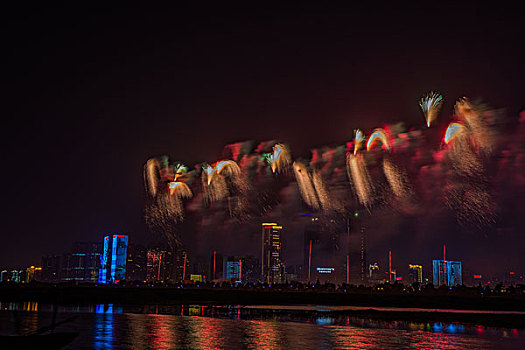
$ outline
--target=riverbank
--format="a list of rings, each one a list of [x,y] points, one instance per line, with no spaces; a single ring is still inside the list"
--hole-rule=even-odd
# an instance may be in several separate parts
[[[0,287],[0,301],[36,301],[48,303],[74,304],[83,303],[95,304],[100,303],[116,303],[130,305],[156,304],[158,305],[187,304],[214,305],[329,305],[379,307],[442,309],[518,311],[525,311],[525,295],[475,296],[453,295],[430,295],[399,293],[395,294],[367,293],[319,292],[310,290],[306,291],[291,291],[232,288],[228,289],[214,288],[167,288],[106,286],[96,285],[73,286],[55,285],[12,285]]]

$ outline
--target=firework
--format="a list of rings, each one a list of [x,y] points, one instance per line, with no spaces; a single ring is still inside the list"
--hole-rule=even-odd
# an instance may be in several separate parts
[[[368,172],[364,163],[363,157],[359,155],[348,154],[347,159],[347,173],[353,188],[359,200],[365,207],[369,207],[372,202],[372,197],[373,187]]]
[[[275,173],[283,170],[288,167],[291,161],[290,153],[288,149],[285,145],[281,144],[276,144],[273,148],[273,153],[269,155],[267,159],[269,164],[271,165],[272,172]]]
[[[241,171],[238,165],[234,161],[230,160],[224,160],[216,163],[215,168],[217,174],[220,174],[225,173],[222,175],[229,176],[236,176],[240,175]]]
[[[215,173],[216,172],[214,168],[207,164],[204,164],[202,168],[203,170],[203,178],[205,177],[207,185],[209,186],[210,185],[212,180]]]
[[[331,199],[321,176],[318,171],[314,171],[312,176],[312,180],[319,204],[323,210],[328,211],[333,208],[331,201]]]
[[[452,122],[454,123],[450,123],[445,133],[444,142],[447,144],[453,140],[456,136],[463,132],[464,127],[461,124]]]
[[[202,179],[203,193],[208,202],[213,202],[221,200],[226,197],[227,193],[227,187],[223,176],[216,176],[216,169],[206,164],[203,166]]]
[[[409,195],[408,182],[408,178],[405,173],[400,170],[392,161],[389,157],[385,157],[383,161],[383,170],[388,183],[392,190],[395,196],[399,198],[407,198]]]
[[[170,196],[174,196],[180,198],[190,198],[192,197],[192,193],[188,186],[184,183],[182,182],[170,182],[168,185]]]
[[[383,128],[378,128],[373,131],[373,132],[368,139],[366,147],[367,147],[367,151],[369,151],[371,147],[375,144],[377,140],[381,141],[381,142],[383,146],[386,150],[390,150],[390,145],[388,141],[388,137],[386,132]]]
[[[315,188],[313,184],[312,179],[307,169],[303,164],[298,162],[294,162],[293,167],[295,175],[296,180],[298,185],[303,199],[306,203],[308,205],[314,209],[320,209],[320,207]]]
[[[147,161],[144,167],[144,181],[147,192],[154,198],[157,194],[158,186],[160,178],[160,164],[157,158],[152,158]]]
[[[442,105],[443,99],[441,95],[437,93],[431,92],[426,95],[420,99],[419,104],[424,114],[427,123],[427,127],[430,127],[431,124],[436,118]]]
[[[364,134],[360,129],[356,129],[355,131],[354,144],[354,155],[356,155],[362,144],[366,139],[365,135]]]
[[[176,180],[188,171],[188,168],[181,163],[178,162],[173,165],[173,171],[174,175],[173,177],[174,181],[178,181]]]
[[[465,97],[458,100],[455,105],[455,112],[459,119],[465,122],[466,126],[477,151],[485,152],[486,153],[492,150],[493,139],[482,118],[481,113],[483,109],[481,106],[473,103]]]

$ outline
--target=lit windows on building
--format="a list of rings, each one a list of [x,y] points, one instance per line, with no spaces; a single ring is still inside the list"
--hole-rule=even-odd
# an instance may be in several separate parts
[[[264,282],[269,284],[282,282],[282,269],[281,246],[281,234],[282,226],[280,226],[276,223],[262,223],[261,264],[261,271]]]
[[[438,260],[433,260],[433,284],[437,286],[444,285],[451,286],[462,285],[462,271],[461,262],[454,261]]]
[[[417,283],[422,284],[423,282],[423,278],[422,267],[421,265],[417,265],[409,264],[409,274],[410,278],[409,282],[412,283]]]
[[[125,279],[126,273],[126,261],[127,257],[128,235],[113,235],[104,237],[104,249],[101,258],[101,268],[99,272],[99,283],[107,284],[108,283],[117,283]]]

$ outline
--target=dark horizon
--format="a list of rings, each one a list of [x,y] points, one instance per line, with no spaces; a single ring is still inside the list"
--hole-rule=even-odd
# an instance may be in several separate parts
[[[150,231],[143,220],[147,198],[142,177],[143,166],[149,158],[163,155],[190,166],[219,160],[224,146],[235,142],[276,140],[288,144],[294,159],[311,157],[310,149],[343,145],[352,140],[355,127],[370,133],[373,128],[403,122],[407,130],[421,130],[438,141],[451,118],[455,101],[462,97],[479,98],[495,110],[504,110],[505,130],[517,138],[520,113],[525,110],[523,27],[518,9],[468,4],[434,6],[427,5],[411,8],[288,8],[233,11],[182,7],[167,11],[134,9],[12,8],[4,12],[3,103],[7,126],[3,141],[8,167],[2,176],[7,188],[6,218],[3,222],[0,268],[38,265],[42,254],[67,252],[75,241],[101,241],[105,234],[128,233],[132,244],[161,239]],[[451,259],[478,266],[482,272],[507,267],[525,273],[525,262],[520,253],[525,240],[519,225],[522,184],[508,182],[504,192],[506,215],[499,213],[497,224],[472,233],[462,229],[451,215],[419,221],[382,208],[372,214],[370,258],[385,259],[387,250],[399,251],[400,264],[440,258],[443,244],[450,248]],[[441,93],[445,101],[435,126],[427,131],[417,100],[431,90]],[[257,222],[236,232],[241,238],[232,250],[251,251],[253,235],[260,234]],[[301,230],[288,231],[287,244],[293,247]],[[517,141],[511,153],[519,159],[524,144]],[[206,255],[201,241],[195,255]],[[206,242],[201,230],[192,232]],[[502,157],[493,155],[495,165]]]

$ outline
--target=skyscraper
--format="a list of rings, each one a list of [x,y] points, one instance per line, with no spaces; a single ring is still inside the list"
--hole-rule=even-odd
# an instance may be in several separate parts
[[[57,255],[43,255],[41,260],[42,274],[42,280],[48,282],[60,282],[60,278],[61,256]]]
[[[262,223],[262,241],[261,248],[262,252],[261,261],[261,271],[264,282],[269,284],[282,282],[282,271],[281,267],[282,263],[281,258],[281,234],[282,226],[280,226],[276,223]]]
[[[146,281],[151,282],[165,282],[173,280],[173,258],[172,251],[166,248],[157,248],[149,248],[147,252],[146,273]]]
[[[99,271],[99,283],[117,283],[120,281],[125,279],[126,275],[126,264],[128,240],[128,235],[118,235],[106,236],[103,243],[104,245],[103,253],[101,257],[101,267]]]
[[[147,255],[146,248],[140,245],[129,244],[127,253],[126,272],[126,280],[131,281],[146,281],[146,273]]]
[[[410,277],[409,282],[412,283],[417,283],[422,284],[423,280],[422,267],[421,265],[417,265],[409,264],[409,275]]]
[[[102,247],[101,243],[89,242],[76,242],[73,246],[72,252],[64,255],[61,260],[62,264],[61,269],[61,280],[66,281],[91,282],[96,283],[98,279],[98,275],[100,267],[100,258]]]
[[[438,260],[433,260],[433,284],[437,286],[442,285],[453,286],[462,284],[462,273],[461,262],[454,261]]]
[[[210,263],[210,273],[209,271],[210,280],[213,281],[219,279],[223,277],[223,256],[215,251],[214,251],[211,256]]]

